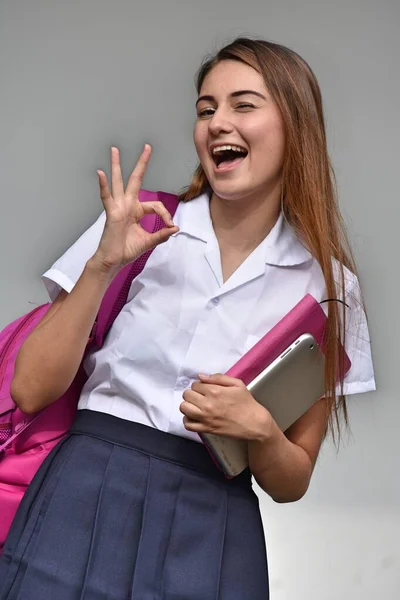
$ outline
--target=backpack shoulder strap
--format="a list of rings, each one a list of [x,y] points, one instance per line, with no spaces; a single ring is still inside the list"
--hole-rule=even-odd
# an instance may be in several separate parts
[[[93,330],[91,335],[92,343],[98,348],[102,347],[106,335],[112,324],[125,304],[127,299],[131,284],[134,278],[141,273],[152,251],[153,250],[149,250],[135,261],[129,264],[121,270],[111,283],[103,298]],[[161,201],[173,217],[175,213],[179,202],[176,195],[163,192],[150,192],[146,190],[141,190],[139,196],[140,202],[155,201]],[[143,228],[152,233],[158,231],[164,227],[164,222],[159,216],[153,213],[145,216],[141,222]]]

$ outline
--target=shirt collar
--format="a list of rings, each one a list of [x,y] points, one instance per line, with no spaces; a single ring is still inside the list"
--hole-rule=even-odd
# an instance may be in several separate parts
[[[293,266],[302,264],[312,259],[312,256],[308,249],[304,246],[282,213],[280,213],[277,221],[269,233],[260,245],[263,247],[265,260],[266,264],[278,266]],[[189,235],[207,243],[211,241],[214,237],[214,232],[209,207],[209,197],[207,192],[194,199],[181,204],[174,220],[175,224],[179,226],[179,232],[173,237],[183,234]]]
[[[209,195],[205,193],[189,201],[181,202],[179,206],[173,223],[179,227],[179,231],[171,237],[174,237],[183,234],[196,238],[204,242],[208,242],[212,239],[213,229],[209,206]]]
[[[278,266],[294,266],[302,264],[312,259],[312,255],[297,236],[295,232],[281,212],[276,223],[262,243],[265,245],[265,263]]]

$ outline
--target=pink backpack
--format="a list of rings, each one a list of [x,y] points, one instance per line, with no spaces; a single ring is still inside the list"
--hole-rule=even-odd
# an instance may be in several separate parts
[[[15,361],[20,347],[29,334],[52,305],[46,304],[36,308],[28,314],[8,325],[0,334],[0,556],[10,526],[20,502],[31,480],[47,455],[69,429],[75,414],[80,393],[86,378],[82,366],[67,392],[55,402],[36,415],[27,416],[17,408],[10,395],[10,390]],[[152,251],[148,251],[135,262],[125,267],[115,278],[105,294],[88,343],[87,348],[100,348],[110,327],[126,302],[132,280],[142,271]],[[162,201],[173,217],[178,205],[178,196],[161,192],[155,193],[142,190],[139,197],[142,202],[158,200]],[[141,224],[147,231],[154,232],[165,226],[162,220],[158,215],[151,214],[144,217]]]

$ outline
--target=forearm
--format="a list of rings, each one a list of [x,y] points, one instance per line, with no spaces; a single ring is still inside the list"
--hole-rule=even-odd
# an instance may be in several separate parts
[[[113,272],[101,270],[91,258],[87,264],[80,278],[71,292],[57,309],[48,319],[44,318],[23,344],[18,355],[11,391],[13,399],[22,410],[29,413],[38,411],[54,401],[66,391],[72,382],[79,368],[90,332],[105,292],[113,277]]]
[[[259,486],[277,502],[292,502],[301,498],[307,490],[311,478],[313,467],[312,462],[306,451],[289,440],[273,421],[268,437],[255,441],[250,441],[248,446],[249,452],[249,462],[251,470]]]

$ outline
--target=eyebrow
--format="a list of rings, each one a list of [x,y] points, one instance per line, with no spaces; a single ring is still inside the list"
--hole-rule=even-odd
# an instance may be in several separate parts
[[[244,95],[254,95],[266,101],[266,97],[262,94],[256,91],[252,90],[239,90],[230,94],[230,98],[235,98]],[[215,98],[211,95],[203,95],[198,98],[196,102],[196,107],[200,101],[208,101],[215,102]]]

